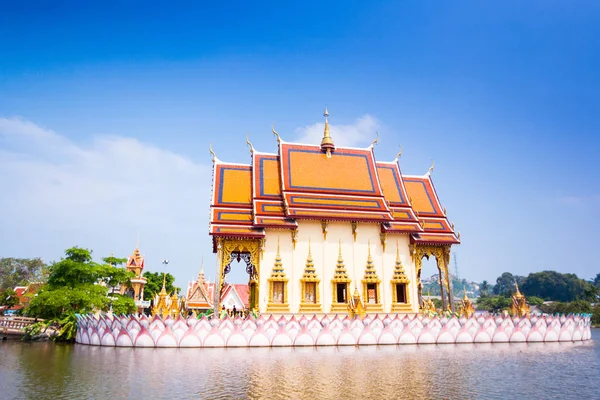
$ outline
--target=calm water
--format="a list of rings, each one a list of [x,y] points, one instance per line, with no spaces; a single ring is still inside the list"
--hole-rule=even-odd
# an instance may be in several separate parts
[[[193,399],[266,398],[321,399],[390,398],[429,399],[600,399],[600,329],[593,331],[593,341],[577,343],[415,346],[392,346],[351,348],[215,349],[134,349],[36,343],[0,342],[0,399]]]

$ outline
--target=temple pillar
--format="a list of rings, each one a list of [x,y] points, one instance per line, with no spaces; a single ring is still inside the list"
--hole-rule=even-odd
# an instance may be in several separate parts
[[[446,311],[447,307],[447,303],[445,293],[445,278],[444,273],[443,260],[439,258],[436,255],[436,260],[438,269],[439,279],[440,291],[440,295],[442,303],[442,310]]]
[[[218,318],[220,310],[220,290],[222,282],[223,262],[223,256],[221,240],[220,238],[214,238],[217,242],[216,267],[216,277],[214,287],[213,316]]]
[[[449,271],[450,259],[450,252],[451,246],[445,246],[443,250],[444,261],[447,280],[446,279],[447,292],[451,311],[454,312],[455,310],[454,298],[453,285],[450,275]]]

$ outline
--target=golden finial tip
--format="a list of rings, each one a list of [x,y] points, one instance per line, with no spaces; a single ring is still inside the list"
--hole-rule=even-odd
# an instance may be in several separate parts
[[[328,110],[326,105],[324,111],[323,116],[327,118],[329,115]]]

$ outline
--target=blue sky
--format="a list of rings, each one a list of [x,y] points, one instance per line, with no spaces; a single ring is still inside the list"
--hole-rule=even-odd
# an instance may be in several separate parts
[[[167,257],[180,285],[196,277],[203,256],[208,277],[214,277],[214,263],[207,227],[211,164],[207,145],[211,143],[222,161],[249,162],[245,134],[260,151],[276,151],[276,143],[269,130],[273,121],[284,140],[311,138],[322,128],[322,109],[327,104],[335,141],[366,147],[380,133],[377,159],[392,160],[400,143],[405,150],[400,165],[405,174],[424,174],[435,159],[434,183],[464,242],[455,249],[461,276],[476,280],[493,280],[506,270],[521,275],[549,268],[590,278],[600,271],[594,252],[600,233],[600,180],[595,162],[600,149],[600,78],[600,5],[596,2],[521,1],[489,2],[341,2],[252,3],[232,2],[219,6],[190,3],[170,8],[150,2],[102,2],[94,6],[73,2],[30,2],[0,5],[0,183],[5,191],[0,201],[0,257],[42,257],[47,261],[58,259],[66,246],[78,245],[94,249],[94,254],[127,256],[134,249],[138,236],[150,270],[161,270],[160,260]]]

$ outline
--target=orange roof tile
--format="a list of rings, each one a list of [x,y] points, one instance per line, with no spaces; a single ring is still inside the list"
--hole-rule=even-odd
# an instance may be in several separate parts
[[[397,163],[393,163],[377,162],[377,170],[386,201],[395,206],[399,206],[410,207],[407,197],[401,174]]]
[[[232,206],[230,207],[249,206],[252,204],[252,188],[251,165],[241,165],[220,163],[216,163],[214,170],[214,191],[212,204],[215,206]]]
[[[371,150],[353,149],[338,149],[328,158],[321,150],[319,146],[312,146],[281,143],[280,148],[283,182],[285,191],[360,195],[383,196],[377,176],[373,154]]]
[[[253,156],[253,190],[254,198],[270,198],[281,199],[281,186],[279,158],[276,154],[264,154],[255,152]]]
[[[419,213],[419,216],[435,216],[444,217],[440,204],[429,176],[422,177],[404,176],[404,182],[408,195],[412,201],[412,208]]]

